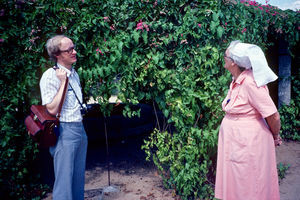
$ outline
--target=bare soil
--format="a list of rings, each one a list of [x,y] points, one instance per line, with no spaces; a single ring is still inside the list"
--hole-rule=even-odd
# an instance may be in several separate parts
[[[85,199],[88,200],[179,200],[180,198],[176,196],[174,190],[164,188],[162,178],[159,176],[153,163],[145,161],[145,155],[141,148],[144,137],[142,136],[132,138],[128,138],[123,140],[113,141],[109,141],[109,174],[108,171],[106,146],[104,141],[89,143],[86,174],[85,193]],[[287,170],[285,178],[280,181],[280,192],[281,200],[300,200],[300,142],[284,142],[281,146],[276,148],[277,159],[277,163],[290,164],[290,168]],[[51,199],[51,193],[49,193],[45,199],[47,200]]]
[[[276,148],[277,163],[282,163],[286,165],[289,164],[290,168],[287,170],[286,175],[284,179],[280,180],[280,194],[281,200],[300,200],[300,142],[284,142],[282,145]]]

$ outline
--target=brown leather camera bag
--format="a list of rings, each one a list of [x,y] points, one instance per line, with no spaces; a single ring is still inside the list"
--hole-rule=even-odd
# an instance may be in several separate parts
[[[32,105],[30,109],[31,113],[26,117],[25,122],[26,127],[28,131],[28,135],[29,135],[38,143],[39,147],[45,148],[56,145],[57,139],[58,135],[59,137],[59,122],[60,114],[65,96],[66,91],[68,84],[68,77],[64,86],[64,90],[62,98],[59,107],[57,115],[55,116],[52,115],[48,112],[46,107],[42,105]]]

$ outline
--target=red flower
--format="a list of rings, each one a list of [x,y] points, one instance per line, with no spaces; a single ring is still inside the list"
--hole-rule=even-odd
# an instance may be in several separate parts
[[[109,22],[109,17],[103,17],[103,19],[105,22]]]
[[[254,1],[248,1],[249,5],[254,5],[255,7],[256,3],[255,1]]]
[[[145,27],[146,31],[149,31],[149,26],[146,24],[142,22],[142,20],[140,20],[140,21],[137,25],[136,30],[143,30]]]
[[[103,55],[103,52],[98,48],[96,50],[97,54],[101,53],[99,54]]]

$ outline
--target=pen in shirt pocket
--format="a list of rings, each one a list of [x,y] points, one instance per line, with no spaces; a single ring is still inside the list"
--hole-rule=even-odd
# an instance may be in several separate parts
[[[228,99],[226,103],[226,106],[230,101],[230,99]]]

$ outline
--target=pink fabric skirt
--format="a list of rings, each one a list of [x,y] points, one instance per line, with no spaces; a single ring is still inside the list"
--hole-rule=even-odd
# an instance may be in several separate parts
[[[271,133],[267,125],[261,116],[233,115],[227,114],[224,118],[220,127],[218,143],[218,152],[217,169],[215,191],[215,197],[219,199],[230,200],[276,200],[280,199],[275,150],[274,141]]]

